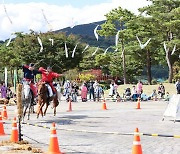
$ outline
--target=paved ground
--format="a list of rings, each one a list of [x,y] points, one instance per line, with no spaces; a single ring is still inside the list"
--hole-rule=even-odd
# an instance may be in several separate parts
[[[82,102],[72,104],[73,110],[72,112],[66,112],[68,108],[68,103],[63,102],[58,106],[57,111],[57,116],[53,116],[51,107],[49,108],[46,117],[42,118],[36,119],[36,115],[31,115],[31,119],[27,122],[34,124],[45,125],[50,127],[52,122],[55,122],[58,130],[57,131],[59,141],[59,145],[62,152],[69,154],[73,153],[74,154],[84,153],[91,154],[127,154],[131,153],[132,149],[133,135],[121,135],[113,134],[113,132],[126,133],[133,133],[134,129],[138,127],[141,133],[153,133],[171,135],[180,135],[180,120],[175,123],[169,118],[165,119],[165,121],[162,121],[162,116],[168,103],[164,102],[155,102],[151,101],[145,102],[141,102],[141,109],[139,110],[135,109],[137,103],[133,102],[122,102],[118,103],[110,101],[107,104],[108,110],[101,110],[102,104],[98,103],[91,102],[81,103]],[[143,152],[145,154],[180,154],[180,138],[155,137],[147,136],[141,136],[141,141]],[[35,146],[41,148],[45,153],[48,149],[49,139],[50,134],[50,130],[46,128],[42,128],[28,125],[24,124],[22,129],[24,136],[24,140],[27,140]],[[7,106],[9,118],[12,118],[15,114],[15,106]],[[11,121],[7,120],[4,125],[6,133],[10,133],[11,129]],[[0,135],[0,140],[8,139],[6,138],[10,136],[2,137]],[[107,132],[112,132],[112,134],[104,134]],[[93,134],[92,131],[96,131]]]

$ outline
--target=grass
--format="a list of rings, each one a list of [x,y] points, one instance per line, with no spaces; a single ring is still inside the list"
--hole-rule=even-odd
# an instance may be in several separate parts
[[[159,85],[158,84],[156,85],[143,85],[143,92],[147,95],[151,95],[153,90],[155,89],[157,90]],[[169,92],[170,95],[176,94],[176,91],[175,84],[165,83],[163,84],[165,87],[166,92]],[[133,84],[127,84],[125,85],[119,85],[118,87],[118,91],[121,96],[122,96],[123,92],[124,94],[125,89],[129,87],[130,88],[132,89]],[[109,92],[109,91],[108,89],[105,93],[107,96]]]

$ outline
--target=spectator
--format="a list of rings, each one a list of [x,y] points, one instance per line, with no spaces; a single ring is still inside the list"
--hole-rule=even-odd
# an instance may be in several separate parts
[[[113,80],[110,85],[109,96],[113,97],[115,94],[115,84]]]
[[[77,85],[75,81],[72,86],[71,94],[72,98],[73,103],[74,102],[77,102],[78,91],[79,87]]]
[[[92,81],[89,82],[89,84],[88,83],[89,99],[91,101],[91,98],[93,98],[93,100],[95,101],[95,95],[94,95],[94,87],[96,87],[96,85],[95,86],[93,86],[94,85],[94,82]],[[92,96],[92,97],[91,97]]]
[[[166,94],[164,98],[164,101],[169,101],[170,99],[170,97],[169,92],[166,92]]]
[[[1,87],[0,90],[1,94],[1,98],[7,98],[7,92],[8,88],[6,87],[4,82],[0,84],[2,85],[0,87]]]
[[[176,86],[177,94],[180,94],[180,79],[178,79],[175,85]]]
[[[94,90],[98,84],[98,81],[96,80],[93,85]]]
[[[157,93],[155,89],[154,89],[152,93],[148,98],[148,100],[153,100],[157,101]]]
[[[10,88],[11,87],[8,87],[7,92],[7,98],[8,100],[12,98],[13,98],[13,93]]]
[[[143,91],[143,86],[141,81],[140,80],[137,84],[137,95],[138,93],[140,96]]]
[[[131,98],[131,92],[130,88],[126,88],[124,94],[123,93],[123,98],[126,100],[130,100]]]
[[[101,97],[104,93],[102,88],[98,83],[95,89],[95,95],[98,102],[99,102]]]
[[[54,85],[57,91],[58,102],[62,101],[61,100],[61,86],[59,82]]]
[[[81,88],[81,96],[82,102],[86,102],[87,100],[87,96],[88,90],[86,86],[86,82],[85,84],[84,82]]]
[[[116,94],[118,87],[118,86],[114,81],[114,94]]]
[[[159,94],[161,98],[165,95],[165,88],[163,84],[161,82],[158,88],[158,94]]]
[[[67,80],[64,84],[64,96],[66,97],[66,101],[69,102],[69,99],[72,99],[70,98],[71,94],[71,84],[69,80]]]
[[[148,100],[148,96],[144,93],[142,93],[141,96],[141,100],[146,101]]]
[[[122,100],[118,91],[116,93],[116,102],[120,102]]]
[[[133,86],[131,92],[132,90],[132,96],[131,97],[133,101],[136,101],[138,99],[139,95],[138,96],[136,88],[137,87]]]

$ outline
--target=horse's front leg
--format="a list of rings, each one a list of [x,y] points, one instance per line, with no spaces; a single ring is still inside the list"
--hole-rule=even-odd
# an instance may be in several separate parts
[[[50,103],[46,102],[46,107],[44,111],[44,117],[46,114],[47,109],[49,105],[49,104]]]
[[[24,103],[23,107],[24,105],[23,109],[23,120],[25,117],[28,106],[26,103],[28,102],[24,102]]]
[[[54,116],[56,116],[56,107],[54,107]]]
[[[31,108],[32,104],[32,100],[30,99],[29,98],[28,109],[29,107],[28,118],[27,120],[31,119],[30,118]]]
[[[43,118],[43,113],[42,108],[44,105],[43,101],[41,104],[39,103],[38,102],[39,106],[37,113],[37,118],[39,118],[39,116],[40,112]]]

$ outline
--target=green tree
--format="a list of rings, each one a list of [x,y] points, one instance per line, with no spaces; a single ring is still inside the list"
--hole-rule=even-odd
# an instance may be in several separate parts
[[[83,45],[80,43],[79,38],[73,35],[66,36],[64,33],[58,33],[56,34],[51,32],[45,33],[40,33],[38,34],[32,31],[30,32],[32,33],[28,34],[16,33],[16,37],[12,42],[7,49],[8,50],[16,55],[17,55],[18,59],[21,59],[21,64],[23,63],[27,64],[32,62],[36,63],[37,67],[42,66],[47,67],[45,66],[51,65],[55,71],[60,72],[61,72],[77,67],[79,67],[79,63],[82,59],[82,55]],[[43,48],[44,48],[42,52],[40,52],[40,46],[38,42],[37,37],[41,39],[43,44]],[[66,43],[68,48],[69,56],[67,59],[65,56],[65,41]],[[78,44],[76,50],[74,58],[71,57],[74,48],[76,44]],[[54,43],[53,46],[49,40],[50,39],[54,39]]]
[[[165,53],[168,66],[169,70],[169,78],[168,80],[171,84],[173,77],[173,64],[178,60],[178,56],[177,52],[173,55],[171,55],[171,53],[175,44],[176,44],[177,48],[177,50],[179,50],[180,38],[179,30],[180,20],[179,21],[180,13],[180,1],[178,0],[165,0],[167,1],[161,0],[148,0],[152,2],[152,5],[147,6],[140,9],[139,10],[146,15],[152,17],[154,26],[155,28],[154,30],[156,34],[156,39],[160,40],[162,43],[161,47],[162,46],[163,48],[163,43],[164,41],[167,45],[167,49]],[[161,50],[163,50],[162,47]]]
[[[127,55],[126,47],[127,43],[129,40],[129,35],[126,34],[127,28],[127,23],[131,21],[135,16],[135,15],[126,9],[122,9],[121,7],[114,9],[107,14],[105,15],[107,20],[106,21],[105,23],[101,25],[102,28],[103,29],[99,31],[99,34],[106,37],[111,36],[115,36],[117,33],[119,29],[119,42],[117,47],[120,52],[121,50],[122,58],[123,73],[124,79],[124,84],[128,83],[127,82],[127,78],[126,61],[126,53]]]

